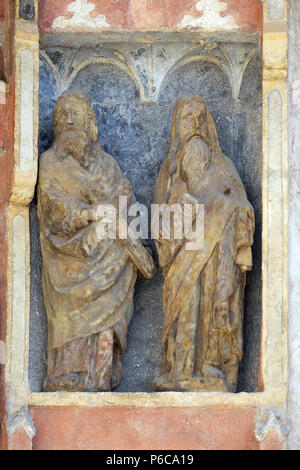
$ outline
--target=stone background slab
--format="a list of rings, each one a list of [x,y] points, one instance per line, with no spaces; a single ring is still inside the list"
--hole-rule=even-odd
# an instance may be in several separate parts
[[[254,250],[254,268],[248,279],[246,292],[244,358],[240,370],[239,391],[257,391],[259,360],[261,320],[261,168],[262,164],[261,139],[261,61],[258,53],[251,61],[245,72],[239,102],[234,104],[228,79],[216,65],[206,62],[194,62],[180,68],[173,73],[162,86],[158,102],[154,105],[141,105],[135,85],[126,73],[108,64],[93,64],[80,71],[72,84],[72,88],[82,88],[90,97],[98,119],[100,142],[105,151],[113,155],[132,184],[138,201],[150,207],[154,185],[162,162],[167,155],[172,111],[176,98],[187,91],[199,94],[206,100],[216,123],[223,152],[232,158],[244,182],[249,199],[255,208],[256,218],[256,232]],[[135,314],[128,333],[128,349],[124,358],[124,379],[116,391],[125,392],[151,392],[151,379],[158,373],[160,364],[160,346],[163,316],[161,299],[162,275],[159,270],[153,281],[137,280],[135,296]],[[29,374],[32,391],[40,391],[46,365],[47,324],[43,303],[41,285],[41,258],[35,198],[31,206],[31,322],[30,345],[30,369]],[[39,152],[41,153],[50,146],[52,138],[52,122],[53,112],[58,93],[55,80],[47,64],[42,58],[40,72],[40,127]],[[58,49],[53,56],[58,66],[62,56]],[[155,250],[151,240],[149,244]]]

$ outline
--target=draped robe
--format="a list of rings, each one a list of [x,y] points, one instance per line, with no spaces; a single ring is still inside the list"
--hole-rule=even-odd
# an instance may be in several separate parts
[[[201,191],[201,179],[199,183],[199,194],[193,194],[200,204],[204,204],[204,249],[193,251],[186,250],[186,245],[191,240],[156,240],[160,263],[163,268],[165,278],[163,290],[164,318],[162,345],[162,358],[160,375],[154,382],[154,388],[158,390],[207,390],[234,391],[237,384],[238,364],[242,358],[243,346],[243,325],[244,291],[246,275],[239,267],[244,264],[251,270],[252,260],[251,247],[253,243],[254,223],[254,211],[247,199],[245,189],[231,160],[219,152],[213,156],[207,183],[212,189],[211,194]],[[180,177],[180,156],[177,161],[177,173],[171,178],[170,173],[170,158],[166,159],[161,168],[156,187],[154,202],[160,204],[164,203],[169,193],[168,205],[180,202],[180,198],[189,191]],[[205,377],[205,370],[213,371],[211,377]]]
[[[84,383],[80,385],[85,391],[89,381],[91,389],[99,389],[103,380],[109,390],[108,377],[100,378],[97,370],[88,370],[91,363],[101,356],[105,364],[105,343],[113,343],[113,349],[120,357],[126,348],[126,337],[127,327],[132,315],[133,290],[136,279],[136,269],[128,254],[118,240],[103,239],[99,240],[96,234],[97,223],[89,221],[87,215],[92,204],[104,202],[115,203],[119,195],[128,195],[128,181],[113,158],[98,148],[98,157],[91,172],[84,168],[70,155],[62,160],[57,159],[54,146],[42,155],[40,163],[38,191],[38,214],[40,223],[43,264],[42,280],[44,299],[48,320],[48,375],[45,388],[51,389],[51,383],[61,377],[78,373],[84,375]],[[113,381],[117,384],[120,379],[120,370]],[[72,390],[72,385],[62,385],[63,388]],[[98,374],[97,384],[93,383],[94,376]],[[115,368],[120,369],[120,360]]]

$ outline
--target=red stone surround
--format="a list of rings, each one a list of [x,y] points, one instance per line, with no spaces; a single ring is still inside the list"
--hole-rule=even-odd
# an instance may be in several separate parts
[[[201,12],[196,9],[197,0],[94,0],[95,10],[91,13],[91,17],[95,17],[100,14],[105,15],[107,21],[110,25],[109,29],[114,30],[124,29],[141,30],[178,29],[178,25],[186,14],[196,17],[201,17]],[[262,31],[263,15],[263,10],[262,3],[257,0],[227,0],[227,11],[222,13],[221,16],[232,15],[241,30],[255,30]],[[67,11],[70,0],[58,0],[54,2],[51,0],[40,0],[39,5],[39,27],[41,33],[53,32],[53,21],[59,16],[72,17],[72,13]]]

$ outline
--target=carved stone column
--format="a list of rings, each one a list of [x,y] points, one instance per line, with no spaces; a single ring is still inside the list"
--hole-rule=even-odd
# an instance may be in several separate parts
[[[288,214],[287,199],[288,195],[287,110],[287,10],[286,3],[282,0],[276,1],[264,1],[263,65],[263,108],[264,118],[263,141],[263,287],[263,308],[264,314],[262,332],[262,381],[265,392],[272,396],[282,397],[282,403],[286,397],[287,375],[287,307],[288,303],[287,276],[287,238]]]
[[[37,22],[37,1],[26,2],[20,0],[16,1],[15,20],[14,58],[15,62],[15,113],[13,186],[8,209],[8,270],[7,274],[8,284],[7,309],[7,363],[6,367],[8,448],[31,448],[31,440],[35,433],[34,425],[28,413],[27,403],[28,385],[28,346],[30,291],[29,279],[30,267],[29,220],[29,205],[34,194],[37,175],[38,100],[39,37]]]
[[[290,212],[289,227],[289,382],[288,409],[291,429],[289,435],[289,449],[295,450],[300,448],[300,386],[299,382],[300,370],[300,317],[299,313],[300,291],[300,157],[300,54],[299,45],[300,25],[299,21],[300,17],[300,4],[298,0],[290,0],[289,25],[289,208]]]

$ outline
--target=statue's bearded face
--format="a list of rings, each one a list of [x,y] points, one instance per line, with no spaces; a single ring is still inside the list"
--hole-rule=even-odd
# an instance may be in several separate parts
[[[55,144],[57,159],[62,160],[69,155],[73,157],[82,167],[87,168],[95,161],[95,145],[97,141],[98,131],[96,118],[93,110],[90,104],[84,100],[80,99],[76,96],[61,97],[56,107],[54,117]]]
[[[203,137],[203,134],[207,134],[206,112],[206,108],[204,103],[194,100],[184,106],[181,114],[179,126],[180,134],[180,138],[186,140],[195,136],[199,136]]]
[[[55,150],[57,158],[61,161],[70,156],[79,163],[82,167],[87,169],[94,159],[91,140],[86,132],[78,130],[73,131],[65,131],[59,134],[55,142]]]
[[[56,133],[61,133],[71,131],[83,131],[87,133],[93,137],[93,127],[95,122],[95,118],[94,113],[91,107],[86,103],[82,100],[78,100],[78,98],[73,96],[63,99],[63,101],[59,106],[55,114],[55,123]]]

